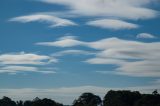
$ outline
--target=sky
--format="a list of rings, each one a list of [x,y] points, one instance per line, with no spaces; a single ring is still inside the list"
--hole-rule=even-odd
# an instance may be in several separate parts
[[[47,97],[65,104],[71,104],[82,93],[87,92],[91,92],[102,97],[106,94],[108,90],[119,90],[123,89],[130,90],[138,90],[144,93],[150,93],[155,89],[160,89],[160,29],[160,19],[159,15],[160,7],[160,0],[78,0],[80,1],[72,0],[1,0],[0,7],[0,87],[0,97],[8,96],[16,100],[31,100],[37,96],[41,98]]]

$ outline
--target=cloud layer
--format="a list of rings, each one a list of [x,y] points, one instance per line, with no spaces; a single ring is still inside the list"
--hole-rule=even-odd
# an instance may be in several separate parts
[[[56,73],[54,69],[50,70],[47,69],[49,68],[43,68],[43,72],[42,69],[36,67],[24,66],[2,66],[4,67],[0,67],[0,73],[5,73],[14,74],[28,72],[40,73],[45,74],[55,74]]]
[[[135,19],[133,20],[142,19],[147,19],[151,18],[156,17],[157,13],[157,11],[150,9],[147,6],[151,4],[153,2],[155,2],[155,0],[119,0],[82,0],[78,2],[74,0],[38,0],[40,1],[48,3],[50,3],[62,5],[66,5],[70,9],[69,13],[73,14],[77,14],[87,16],[92,16],[111,17],[115,17],[127,19]]]
[[[31,53],[19,52],[21,53],[12,53],[4,54],[0,54],[0,64],[31,64],[38,65],[42,65],[52,62],[56,62],[58,61],[54,58],[49,58],[51,57],[43,55],[39,55]]]
[[[52,15],[40,14],[34,14],[32,15],[21,16],[13,18],[12,18],[8,21],[15,21],[24,23],[33,22],[37,22],[35,21],[40,22],[44,22],[50,24],[50,27],[56,27],[69,26],[73,26],[77,25],[77,24],[70,20],[57,17]]]
[[[87,25],[98,27],[100,27],[106,29],[112,29],[116,30],[125,29],[134,29],[140,27],[138,25],[134,24],[119,20],[111,19],[102,19],[98,20],[92,21],[87,22]]]
[[[153,35],[148,33],[141,33],[137,35],[137,38],[142,38],[146,39],[147,38],[152,39],[157,37]]]
[[[160,47],[160,42],[144,43],[145,42],[133,41],[124,40],[116,38],[108,38],[92,42],[88,42],[80,41],[74,38],[67,38],[66,36],[66,39],[60,39],[56,41],[50,42],[43,42],[37,43],[38,45],[51,46],[64,47],[83,46],[87,47],[92,48],[99,51],[100,52],[97,52],[96,56],[92,58],[90,58],[84,61],[90,64],[109,64],[118,66],[119,67],[115,69],[115,73],[121,75],[137,76],[142,77],[159,77],[160,75],[160,69],[159,71],[160,65],[160,58],[159,51],[160,53],[159,45]]]
[[[51,55],[54,57],[67,55],[95,55],[96,53],[94,51],[94,53],[90,51],[80,50],[76,50],[70,49],[72,50],[66,50],[54,53],[54,54]]]
[[[0,73],[6,73],[15,74],[21,72],[35,72],[47,74],[48,73],[55,73],[55,71],[53,70],[48,70],[48,68],[44,68],[42,69],[46,71],[41,71],[43,70],[37,67],[38,66],[44,66],[51,63],[55,63],[59,61],[58,60],[52,57],[30,53],[21,52],[19,53],[12,53],[4,54],[0,54]],[[33,66],[30,66],[31,65]]]
[[[133,20],[131,21],[150,19],[157,17],[159,14],[159,12],[155,10],[150,8],[152,4],[157,3],[157,0],[81,0],[77,2],[78,1],[72,0],[35,0],[37,1],[51,4],[55,5],[61,5],[67,7],[65,8],[68,8],[63,11],[45,12],[34,13],[31,15],[21,16],[15,17],[10,19],[10,21],[15,21],[24,23],[37,21],[38,22],[44,22],[50,24],[50,27],[70,26],[75,26],[81,24],[81,23],[78,24],[72,21],[72,18],[78,18],[76,19],[83,17],[89,17],[92,21],[85,20],[84,25],[88,24],[86,25],[95,26],[101,28],[114,29],[118,30],[125,29],[134,29],[140,27],[138,26],[141,26],[127,21]],[[70,20],[65,18],[70,16]],[[62,17],[64,18],[59,18]]]

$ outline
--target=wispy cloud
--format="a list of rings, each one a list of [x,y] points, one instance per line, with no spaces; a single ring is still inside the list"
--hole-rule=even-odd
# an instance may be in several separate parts
[[[0,54],[0,64],[27,64],[38,65],[42,65],[47,64],[51,62],[57,62],[58,60],[52,57],[52,58],[48,56],[44,55],[40,55],[31,53],[19,52],[21,53],[12,53]]]
[[[0,68],[0,73],[15,73],[19,71],[30,71],[34,72],[37,71],[37,68],[33,67],[21,66],[5,66]]]
[[[54,69],[52,68],[50,69],[46,68],[46,64],[47,65],[51,63],[57,63],[58,61],[57,59],[52,56],[52,57],[44,55],[40,55],[32,53],[29,53],[22,52],[18,53],[12,53],[0,54],[0,73],[4,73],[13,74],[25,72],[34,72],[46,74],[56,73]],[[44,66],[40,68],[39,67],[39,66]]]
[[[120,30],[123,29],[134,29],[140,27],[138,25],[131,23],[126,22],[121,20],[111,19],[99,19],[101,20],[96,20],[87,22],[86,24],[91,26],[100,27],[106,29]]]
[[[85,43],[77,40],[76,39],[75,37],[67,36],[65,37],[63,37],[54,42],[40,42],[35,44],[37,45],[50,46],[64,47],[69,47],[82,45]]]
[[[71,55],[95,55],[96,53],[92,51],[91,53],[91,51],[79,50],[66,50],[58,52],[57,52],[53,54],[52,55],[52,56],[57,57],[58,56]]]
[[[52,71],[47,69],[48,68],[44,69],[46,71],[40,71],[42,70],[36,67],[35,67],[31,66],[33,67],[27,66],[9,66],[11,65],[7,66],[0,67],[0,73],[5,73],[14,74],[28,72],[42,73],[45,74],[55,74],[56,73],[53,69]]]
[[[15,21],[25,23],[38,21],[36,22],[44,22],[50,24],[50,27],[70,26],[74,26],[78,25],[78,24],[66,18],[67,17],[73,19],[71,18],[89,17],[95,21],[84,22],[88,25],[99,27],[103,28],[120,30],[123,29],[134,29],[139,27],[139,25],[132,23],[126,21],[133,20],[137,20],[141,19],[141,20],[154,18],[158,16],[159,12],[155,10],[150,8],[152,6],[149,6],[158,0],[140,0],[142,1],[134,0],[82,0],[78,2],[74,0],[36,0],[36,1],[53,4],[62,5],[67,7],[69,8],[64,10],[66,11],[43,12],[39,12],[34,14],[24,16],[20,16],[13,18],[10,19],[10,21]],[[95,18],[99,18],[99,20],[95,20]],[[59,18],[62,17],[64,18]]]
[[[158,12],[152,9],[148,8],[151,3],[156,2],[155,0],[119,0],[82,0],[78,2],[74,0],[39,0],[39,1],[47,3],[62,5],[64,5],[68,6],[69,9],[68,10],[70,14],[75,14],[83,16],[90,16],[107,17],[112,17],[121,18],[137,20],[138,19],[147,19],[156,17]]]
[[[156,36],[148,33],[141,33],[136,36],[138,38],[141,38],[148,39],[146,38],[151,39],[156,38]]]
[[[35,14],[31,15],[21,16],[13,18],[12,18],[8,21],[15,21],[23,23],[33,22],[37,22],[35,21],[39,22],[43,22],[51,25],[49,26],[52,27],[56,27],[69,26],[73,26],[77,25],[77,24],[70,20],[57,17],[52,15],[42,14]]]
[[[64,39],[52,42],[38,43],[39,44],[46,46],[68,47],[79,46],[83,46],[95,49],[95,50],[99,50],[94,58],[90,58],[84,61],[90,64],[111,64],[119,66],[115,70],[117,74],[122,75],[136,76],[143,77],[159,77],[160,75],[160,70],[159,72],[160,64],[160,58],[159,51],[160,53],[159,45],[160,47],[160,42],[144,43],[145,42],[134,41],[124,40],[116,38],[108,38],[100,40],[93,42],[88,42],[80,41],[76,39],[70,38],[68,38]]]

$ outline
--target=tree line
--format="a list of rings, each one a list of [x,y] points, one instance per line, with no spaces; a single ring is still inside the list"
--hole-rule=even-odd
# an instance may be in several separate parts
[[[160,106],[160,94],[156,91],[158,90],[153,91],[153,93],[151,94],[141,94],[141,93],[137,91],[121,90],[117,91],[111,90],[110,91],[109,90],[105,96],[104,96],[103,100],[98,96],[92,93],[84,93],[77,99],[73,102],[72,106]],[[30,101],[29,100],[25,101],[14,101],[9,98],[4,96],[1,100],[0,98],[0,106],[66,106],[62,104],[50,99],[45,98],[43,99],[39,99],[37,96],[34,100]]]

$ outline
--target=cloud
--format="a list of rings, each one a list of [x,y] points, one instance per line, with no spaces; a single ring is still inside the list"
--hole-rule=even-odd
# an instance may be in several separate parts
[[[90,21],[86,23],[88,25],[102,28],[107,29],[119,30],[124,29],[134,29],[140,27],[138,25],[126,22],[121,20],[111,19],[99,19],[101,20]]]
[[[23,70],[27,71],[31,71],[33,72],[37,71],[37,68],[33,67],[19,66],[7,66],[3,67],[0,67],[0,73],[15,73],[19,71],[25,71]]]
[[[141,33],[137,35],[137,38],[143,38],[148,39],[146,38],[150,39],[155,38],[157,37],[153,35],[148,33]]]
[[[37,22],[35,21],[40,22],[44,22],[50,24],[50,27],[56,27],[69,26],[73,26],[77,25],[77,24],[70,20],[57,17],[52,15],[42,14],[34,14],[32,15],[20,16],[18,17],[12,18],[8,21],[15,21],[23,23],[33,22]]]
[[[92,19],[93,21],[86,22],[87,25],[99,27],[103,28],[119,30],[122,29],[134,29],[139,27],[139,25],[133,23],[127,22],[129,20],[137,20],[141,19],[142,20],[147,19],[151,19],[157,17],[159,14],[159,12],[153,9],[151,9],[151,6],[155,3],[157,3],[157,0],[107,0],[83,0],[76,2],[78,1],[72,0],[34,0],[37,1],[52,4],[61,5],[66,7],[64,11],[44,12],[39,12],[34,14],[22,16],[14,17],[16,18],[12,18],[8,21],[15,21],[23,23],[33,22],[37,21],[38,22],[44,22],[50,24],[50,27],[74,26],[79,25],[71,20],[65,18],[75,18],[88,17]],[[94,20],[96,19],[94,18],[98,19],[100,20]],[[127,20],[127,21],[123,21],[123,20]],[[64,17],[62,18],[59,17]]]
[[[68,14],[75,14],[81,16],[86,16],[109,17],[114,17],[119,18],[136,20],[139,19],[148,19],[156,17],[158,14],[158,12],[154,10],[149,8],[152,3],[156,2],[156,0],[82,0],[78,2],[74,0],[39,0],[39,1],[52,4],[64,5],[68,7]]]
[[[31,53],[19,52],[21,53],[14,53],[0,54],[0,64],[4,64],[5,65],[10,64],[14,65],[12,64],[23,64],[38,65],[43,65],[47,64],[51,62],[57,62],[58,60],[52,57],[52,58],[48,56],[44,55],[40,55]]]
[[[95,55],[96,53],[94,51],[94,53],[90,51],[78,50],[66,50],[58,52],[57,52],[51,55],[54,57],[68,55]]]
[[[11,65],[7,66],[0,67],[0,73],[4,73],[15,74],[25,72],[33,72],[47,74],[53,74],[57,72],[54,71],[49,71],[48,69],[44,69],[47,71],[39,71],[42,70],[36,67],[22,66],[9,66]]]
[[[68,34],[65,35],[65,36],[58,38],[58,40],[71,39],[77,39],[79,37],[75,36],[72,36],[72,35],[68,33]]]
[[[85,43],[83,42],[79,41],[75,39],[76,38],[69,36],[65,36],[67,37],[63,37],[61,38],[57,40],[59,41],[51,42],[40,42],[35,44],[37,45],[50,46],[64,47],[70,47],[75,46],[82,45]]]
[[[4,73],[13,74],[25,72],[34,72],[46,74],[52,74],[56,73],[53,68],[50,69],[46,68],[48,64],[55,63],[59,62],[58,61],[56,58],[44,55],[40,55],[31,53],[19,52],[21,53],[12,53],[0,54],[0,73]],[[38,66],[44,66],[42,67],[38,68],[40,67]]]
[[[88,42],[80,41],[76,39],[70,38],[65,38],[67,39],[57,40],[59,41],[41,43],[39,44],[46,46],[68,47],[78,46],[82,46],[91,48],[97,50],[95,51],[99,50],[98,51],[95,56],[95,57],[84,60],[86,62],[90,64],[112,64],[117,66],[117,67],[114,71],[119,75],[124,75],[142,77],[159,77],[160,75],[160,53],[159,55],[160,49],[160,42],[154,42],[148,43],[137,41],[124,40],[117,38],[108,38],[92,42]]]
[[[105,87],[91,86],[87,86],[69,87],[56,88],[44,89],[29,88],[13,89],[0,89],[0,97],[3,97],[4,95],[12,98],[15,100],[30,100],[36,98],[34,97],[46,98],[44,97],[50,98],[62,103],[67,104],[72,104],[75,99],[79,97],[82,93],[87,92],[91,92],[95,94],[100,96],[102,99],[106,93],[110,90],[131,90],[133,91],[138,90],[142,92],[143,93],[150,93],[156,89],[160,90],[160,86],[155,85],[151,85],[149,86],[145,86],[129,87],[117,88]]]
[[[99,58],[95,57],[97,58],[92,58],[85,61],[86,62],[92,64],[114,64],[119,65],[127,62],[125,60],[117,59],[107,58],[109,59],[105,58]]]

